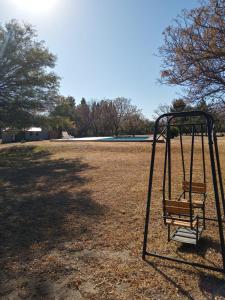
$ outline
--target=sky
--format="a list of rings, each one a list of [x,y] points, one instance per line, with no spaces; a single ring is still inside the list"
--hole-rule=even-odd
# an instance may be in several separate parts
[[[65,96],[72,95],[78,104],[83,96],[87,101],[100,100],[104,98],[111,99],[118,97],[130,98],[133,104],[140,108],[146,117],[151,118],[159,104],[168,104],[174,99],[178,97],[181,92],[180,88],[161,85],[156,81],[160,76],[160,66],[162,61],[158,54],[158,49],[163,43],[163,31],[184,8],[188,9],[199,6],[199,2],[195,0],[74,0],[0,0],[0,23],[3,24],[11,19],[16,19],[33,24],[37,31],[39,39],[45,41],[50,51],[58,56],[55,72],[61,77],[60,93]]]

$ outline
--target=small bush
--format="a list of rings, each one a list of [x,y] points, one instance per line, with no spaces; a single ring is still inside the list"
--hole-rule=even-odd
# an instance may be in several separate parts
[[[171,138],[177,137],[179,134],[179,129],[176,127],[171,127],[170,130],[170,134]]]

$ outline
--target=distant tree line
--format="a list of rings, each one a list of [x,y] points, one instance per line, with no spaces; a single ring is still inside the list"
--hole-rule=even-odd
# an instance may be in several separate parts
[[[92,136],[122,135],[126,134],[130,135],[145,134],[149,133],[152,128],[153,122],[151,122],[143,116],[141,112],[136,106],[132,105],[131,100],[123,97],[119,97],[115,99],[106,99],[99,101],[95,101],[87,102],[83,97],[77,106],[74,97],[68,97],[58,96],[54,107],[50,112],[48,116],[42,116],[39,120],[39,124],[43,124],[46,126],[61,132],[64,130],[68,131],[71,135],[79,137]]]

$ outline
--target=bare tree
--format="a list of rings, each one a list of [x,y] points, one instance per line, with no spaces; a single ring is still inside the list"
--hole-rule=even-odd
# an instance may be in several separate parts
[[[125,120],[123,121],[122,125],[124,132],[134,136],[137,134],[141,134],[145,129],[145,127],[146,123],[144,118],[141,113],[136,112],[138,113],[133,113],[127,116]],[[150,129],[149,127],[149,132],[147,133],[150,133]]]
[[[174,99],[172,102],[172,104],[171,111],[180,112],[185,110],[187,106],[187,105],[183,99]]]
[[[161,115],[164,114],[171,112],[171,105],[164,104],[160,104],[156,110],[154,110],[154,113],[153,118],[156,119]]]
[[[131,100],[123,97],[119,97],[117,98],[109,101],[110,112],[110,116],[112,123],[115,135],[118,136],[120,127],[123,120],[127,118],[126,117],[133,113],[133,114],[137,112],[138,110],[135,106],[131,104]]]
[[[225,4],[224,0],[208,0],[202,2],[201,7],[189,10],[184,10],[176,19],[174,24],[166,28],[164,32],[164,44],[160,49],[160,53],[163,58],[163,64],[161,74],[161,82],[172,85],[179,85],[184,87],[185,97],[192,102],[197,102],[203,99],[213,104],[225,107],[225,102],[224,98],[225,92]]]

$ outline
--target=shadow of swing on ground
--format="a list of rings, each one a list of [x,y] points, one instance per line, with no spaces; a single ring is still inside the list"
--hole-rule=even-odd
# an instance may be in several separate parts
[[[225,297],[225,280],[220,273],[209,274],[207,270],[204,273],[203,269],[192,266],[190,268],[186,268],[185,265],[179,264],[170,264],[167,260],[153,259],[153,262],[150,257],[147,257],[145,261],[157,272],[174,287],[179,294],[186,298],[191,300],[196,298],[191,291],[188,291],[185,282],[175,280],[173,275],[172,270],[179,272],[186,273],[191,279],[194,273],[197,278],[199,288],[203,296],[207,299],[215,299],[215,297]],[[180,244],[177,246],[176,253],[177,258],[182,260],[186,260],[186,255],[193,254],[204,260],[206,265],[209,265],[217,268],[221,267],[214,263],[213,258],[211,261],[207,256],[207,251],[211,251],[214,253],[221,254],[221,250],[220,241],[216,240],[209,236],[202,236],[198,243],[198,246],[189,244]]]
[[[167,281],[171,284],[173,285],[177,292],[183,296],[185,296],[187,299],[194,300],[194,299],[188,291],[178,283],[168,274],[167,273],[164,269],[166,267],[170,268],[172,267],[164,264],[162,265],[149,261],[150,260],[145,260],[145,262],[157,272]],[[161,265],[161,269],[160,267]]]
[[[202,293],[206,299],[215,299],[215,297],[225,297],[225,279],[221,277],[218,272],[216,275],[208,274],[203,273],[202,271],[194,267],[193,268],[197,271],[196,275],[198,276],[198,285]],[[174,270],[181,271],[188,274],[188,276],[192,276],[194,272],[184,267],[178,266],[170,265],[165,262],[160,262],[156,263],[148,260],[144,261],[150,266],[172,285],[173,285],[177,292],[185,298],[192,300],[196,298],[186,289],[186,285],[184,281],[184,283],[180,283],[174,280],[174,277],[168,271]]]
[[[182,244],[177,248],[177,252],[183,253],[187,253],[196,254],[204,258],[205,258],[207,250],[213,249],[216,253],[221,253],[220,243],[218,240],[212,239],[214,238],[203,236],[205,237],[201,237],[198,243],[198,246],[190,244]]]
[[[225,279],[220,278],[214,275],[207,275],[201,272],[199,276],[199,287],[203,294],[207,299],[216,299],[219,297],[225,298]]]

